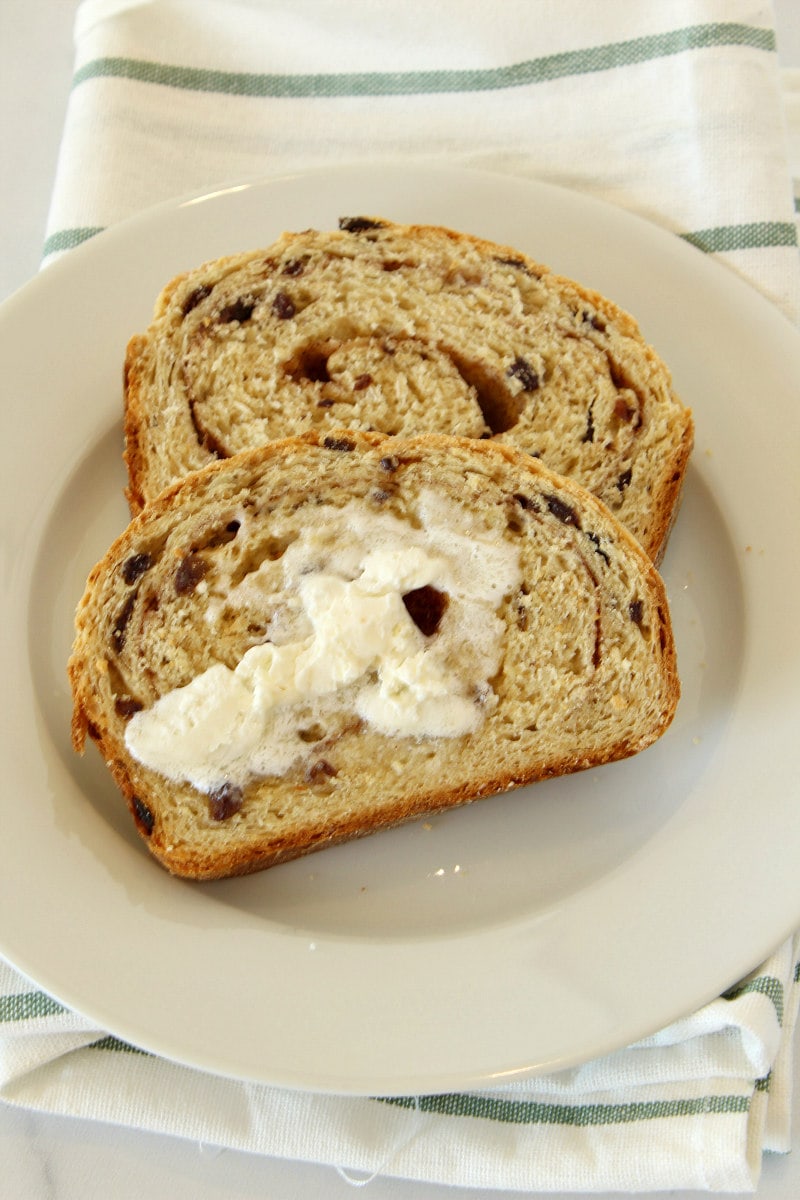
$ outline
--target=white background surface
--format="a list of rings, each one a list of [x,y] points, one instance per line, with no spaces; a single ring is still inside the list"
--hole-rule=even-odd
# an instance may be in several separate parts
[[[213,1200],[261,1200],[265,1198],[329,1200],[352,1196],[354,1188],[330,1169],[268,1160],[179,1140],[91,1123],[23,1112],[0,1104],[0,1193],[11,1200]],[[0,302],[28,280],[38,268],[62,125],[72,70],[72,24],[78,0],[0,0]],[[800,1054],[795,1079],[794,1154],[767,1158],[757,1195],[760,1200],[795,1200],[800,1194]],[[421,1186],[398,1181],[376,1180],[366,1188],[370,1200],[496,1200],[499,1194]],[[776,0],[779,54],[784,66],[800,67],[800,0]],[[699,1193],[680,1193],[687,1200]],[[663,1192],[652,1200],[667,1200]]]

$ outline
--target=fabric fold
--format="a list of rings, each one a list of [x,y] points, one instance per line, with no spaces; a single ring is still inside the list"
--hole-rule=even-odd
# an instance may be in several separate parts
[[[615,1053],[567,1071],[475,1092],[376,1099],[312,1094],[224,1079],[153,1056],[106,1034],[45,995],[4,964],[0,964],[0,1099],[36,1111],[83,1117],[195,1140],[206,1144],[331,1166],[339,1170],[469,1187],[529,1191],[656,1191],[676,1188],[751,1192],[758,1184],[764,1151],[785,1152],[790,1148],[794,1032],[800,1000],[800,934],[786,943],[734,990],[651,1037]]]

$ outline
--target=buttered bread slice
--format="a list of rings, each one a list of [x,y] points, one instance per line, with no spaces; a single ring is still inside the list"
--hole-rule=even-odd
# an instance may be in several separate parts
[[[659,738],[673,717],[679,689],[664,585],[644,550],[603,505],[578,485],[548,471],[538,460],[495,442],[443,437],[390,438],[368,433],[335,431],[276,441],[191,475],[145,507],[92,572],[76,615],[76,636],[69,671],[74,697],[73,742],[80,752],[87,733],[96,741],[151,851],[174,874],[206,879],[254,871],[340,841],[530,782],[630,756]]]
[[[691,415],[673,392],[668,369],[642,336],[635,321],[607,299],[553,273],[516,250],[437,227],[401,226],[376,218],[348,218],[333,232],[287,233],[268,248],[210,262],[173,280],[159,297],[150,328],[130,340],[126,360],[126,456],[132,512],[188,472],[279,437],[344,427],[401,435],[433,432],[504,442],[538,458],[555,471],[572,477],[600,497],[657,561],[674,516],[693,436]]]

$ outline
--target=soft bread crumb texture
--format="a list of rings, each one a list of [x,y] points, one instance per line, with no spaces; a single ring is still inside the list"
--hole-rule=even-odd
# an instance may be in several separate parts
[[[514,249],[433,226],[399,226],[377,217],[345,221],[340,231],[288,233],[268,248],[209,262],[171,281],[158,299],[151,327],[131,339],[126,356],[126,458],[129,474],[128,498],[133,512],[190,471],[279,437],[340,427],[402,435],[434,433],[500,441],[534,455],[559,474],[569,475],[602,499],[657,561],[674,518],[693,437],[692,416],[674,393],[669,372],[629,315],[599,294],[559,276]]]
[[[73,743],[81,751],[87,733],[96,741],[151,851],[173,873],[199,879],[246,873],[422,815],[549,777],[583,769],[638,753],[661,735],[673,717],[679,693],[674,647],[663,581],[638,543],[594,497],[531,458],[497,442],[443,437],[386,438],[357,430],[283,439],[192,474],[145,507],[92,572],[76,615],[76,637],[68,669],[74,694]],[[250,780],[236,797],[211,798],[185,782],[171,782],[137,762],[126,749],[125,729],[132,716],[220,661],[232,668],[285,619],[291,627],[294,591],[281,589],[281,562],[308,522],[351,504],[420,527],[420,496],[433,494],[469,528],[514,550],[520,571],[495,610],[502,624],[499,664],[490,681],[492,700],[478,688],[473,701],[481,716],[476,732],[460,737],[399,737],[382,734],[348,711],[297,710],[298,758],[285,774]],[[274,581],[249,604],[247,582],[260,572]]]

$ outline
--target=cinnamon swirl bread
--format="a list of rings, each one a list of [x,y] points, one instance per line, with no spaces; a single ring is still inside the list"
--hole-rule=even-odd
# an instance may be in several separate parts
[[[533,458],[497,441],[437,436],[402,438],[338,430],[275,441],[189,475],[145,506],[92,572],[78,610],[69,672],[74,697],[73,742],[81,752],[87,733],[96,741],[150,850],[172,873],[201,880],[246,873],[440,809],[637,753],[660,736],[672,720],[680,689],[663,582],[640,545],[594,496]]]
[[[656,560],[673,519],[692,442],[692,417],[672,391],[669,372],[630,316],[603,297],[553,273],[516,250],[437,227],[396,225],[378,218],[344,218],[338,231],[289,233],[267,248],[204,264],[171,281],[158,300],[150,328],[130,340],[126,362],[126,456],[132,512],[186,473],[278,437],[345,427],[402,435],[434,432],[498,441],[525,451],[559,473],[573,477],[604,501]]]

